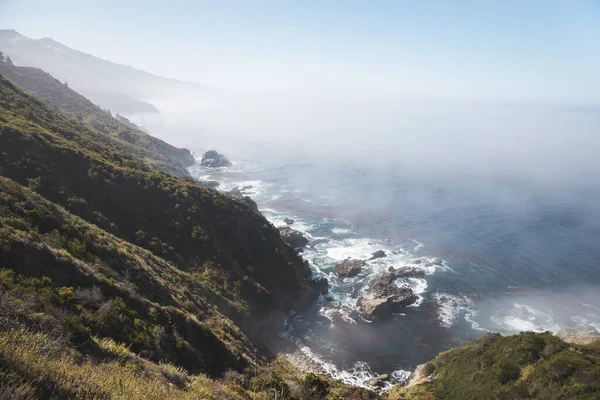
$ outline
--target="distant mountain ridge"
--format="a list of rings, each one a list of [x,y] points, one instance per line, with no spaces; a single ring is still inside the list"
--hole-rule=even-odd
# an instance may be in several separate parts
[[[130,114],[138,112],[154,112],[158,111],[153,105],[145,101],[150,98],[180,91],[192,92],[198,95],[205,95],[211,93],[213,89],[201,84],[162,77],[126,65],[114,63],[71,48],[50,38],[34,39],[29,38],[14,30],[4,29],[0,31],[0,50],[12,58],[13,62],[17,65],[41,68],[61,81],[66,82],[76,90],[103,108],[123,114]]]

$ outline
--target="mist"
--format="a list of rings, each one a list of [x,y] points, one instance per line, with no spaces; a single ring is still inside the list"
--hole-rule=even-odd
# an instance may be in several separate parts
[[[411,98],[391,94],[327,93],[318,95],[248,92],[227,93],[219,92],[210,97],[158,98],[149,100],[161,110],[160,115],[137,115],[132,118],[158,136],[198,152],[214,147],[240,159],[259,160],[272,157],[285,158],[313,158],[322,163],[355,163],[384,169],[391,166],[404,169],[412,174],[434,175],[445,174],[531,180],[541,183],[594,183],[600,171],[596,156],[600,150],[600,109],[580,107],[575,105],[514,102]]]

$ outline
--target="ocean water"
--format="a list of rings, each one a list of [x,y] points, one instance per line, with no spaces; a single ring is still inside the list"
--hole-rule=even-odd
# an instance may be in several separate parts
[[[392,167],[325,162],[296,158],[277,158],[253,162],[236,161],[232,168],[212,170],[195,165],[189,169],[196,178],[218,180],[223,191],[237,187],[257,202],[262,213],[276,226],[284,226],[284,217],[294,218],[292,228],[302,231],[311,242],[303,254],[317,275],[329,277],[330,298],[322,298],[306,313],[290,313],[284,335],[336,377],[350,383],[363,385],[377,373],[390,373],[393,382],[403,382],[417,365],[432,358],[441,351],[476,339],[489,331],[511,334],[523,331],[556,332],[564,326],[600,330],[600,192],[595,188],[576,184],[542,185],[518,179],[439,176],[415,174]],[[423,278],[411,278],[397,283],[411,285],[420,298],[386,323],[372,323],[362,320],[356,311],[356,301],[371,280],[392,266],[399,267],[408,265],[423,269]],[[387,257],[367,262],[367,266],[356,278],[340,279],[333,274],[334,265],[348,257],[366,260],[376,250],[385,250]]]

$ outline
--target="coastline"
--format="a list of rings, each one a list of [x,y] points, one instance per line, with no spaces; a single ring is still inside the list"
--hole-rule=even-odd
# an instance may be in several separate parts
[[[394,384],[406,384],[419,366],[437,353],[430,353],[431,357],[421,356],[422,360],[399,368],[385,368],[374,373],[368,362],[356,358],[343,366],[335,363],[336,349],[329,347],[312,329],[325,329],[320,336],[332,336],[335,340],[336,331],[358,332],[361,326],[372,325],[357,313],[356,300],[376,277],[385,273],[391,265],[417,267],[422,271],[423,277],[404,281],[417,289],[418,301],[393,318],[399,321],[412,321],[421,318],[433,318],[441,334],[454,335],[459,325],[473,331],[471,340],[456,342],[440,349],[440,351],[454,348],[465,342],[473,342],[486,333],[495,331],[480,326],[477,318],[478,313],[472,298],[461,294],[441,291],[429,283],[430,278],[435,278],[439,272],[454,273],[446,261],[428,256],[426,244],[418,241],[395,243],[385,239],[366,237],[357,232],[349,221],[340,220],[329,214],[318,210],[319,204],[288,187],[278,188],[276,184],[263,180],[253,172],[261,168],[255,164],[234,162],[232,168],[203,169],[196,165],[189,170],[196,179],[205,179],[219,182],[218,190],[225,193],[236,191],[242,196],[248,196],[257,201],[259,210],[276,228],[289,227],[297,230],[309,239],[309,245],[300,252],[303,258],[309,261],[315,277],[323,277],[329,280],[330,294],[320,298],[314,306],[310,317],[297,315],[290,319],[294,326],[287,328],[285,340],[297,347],[283,351],[284,356],[304,372],[324,374],[349,384],[374,389],[368,382],[380,373],[389,374],[391,382],[384,385],[387,390]],[[347,258],[367,260],[366,270],[355,277],[340,279],[334,274],[333,265]],[[378,259],[369,259],[369,254],[382,250],[389,257]],[[536,333],[545,331],[532,325]],[[532,314],[538,311],[522,308]],[[286,219],[293,219],[293,224],[287,224]]]

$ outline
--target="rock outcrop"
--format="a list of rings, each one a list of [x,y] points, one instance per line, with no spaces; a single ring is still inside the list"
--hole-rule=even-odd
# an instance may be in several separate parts
[[[423,272],[417,269],[408,267],[396,269],[390,267],[389,271],[372,281],[367,289],[366,295],[359,298],[357,302],[359,312],[368,320],[377,321],[383,321],[389,319],[393,313],[399,312],[402,308],[412,304],[418,299],[410,286],[399,286],[395,284],[396,279],[421,275]]]
[[[299,231],[288,227],[279,228],[280,235],[284,242],[288,243],[292,247],[296,249],[302,248],[309,243],[308,239]]]
[[[327,278],[323,276],[320,276],[315,279],[312,279],[308,281],[309,286],[314,289],[317,293],[321,295],[325,295],[328,294],[328,288],[329,286]]]
[[[335,266],[334,270],[337,276],[341,278],[353,277],[359,274],[362,270],[365,265],[365,261],[361,260],[351,259],[346,259],[340,263]]]
[[[204,153],[201,160],[200,165],[204,167],[215,168],[224,167],[228,167],[232,165],[230,161],[221,154],[214,150],[211,150]]]
[[[284,218],[284,220],[283,220],[287,225],[291,225],[295,222],[294,219],[290,218]]]
[[[375,252],[374,252],[370,258],[368,259],[371,260],[372,260],[380,258],[387,257],[387,255],[383,250],[379,250]]]

